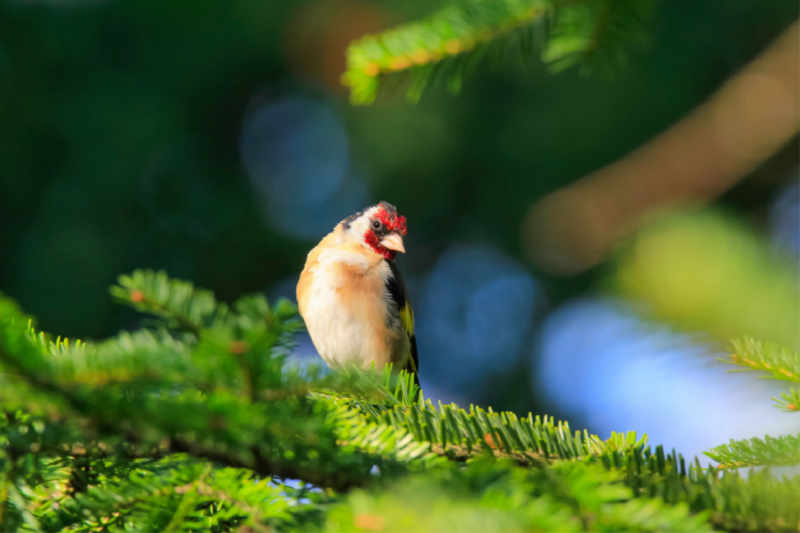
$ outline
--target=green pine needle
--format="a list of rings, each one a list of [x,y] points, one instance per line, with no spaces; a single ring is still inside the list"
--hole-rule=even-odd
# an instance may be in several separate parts
[[[800,434],[794,436],[788,435],[775,438],[766,435],[764,439],[754,438],[736,441],[732,439],[729,443],[718,446],[703,453],[718,463],[718,469],[731,469],[744,467],[767,466],[790,466],[800,464]]]
[[[732,353],[725,359],[720,357],[720,361],[742,367],[741,371],[760,371],[759,377],[766,379],[772,379],[800,383],[800,353],[772,343],[763,343],[750,338],[732,341]]]

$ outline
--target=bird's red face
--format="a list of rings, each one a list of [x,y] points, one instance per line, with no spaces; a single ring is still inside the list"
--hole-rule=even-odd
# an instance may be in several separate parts
[[[405,251],[402,238],[407,232],[405,217],[398,215],[396,208],[388,203],[380,202],[377,210],[369,220],[369,226],[364,235],[364,242],[376,252],[388,260],[394,260],[398,251],[404,253]]]

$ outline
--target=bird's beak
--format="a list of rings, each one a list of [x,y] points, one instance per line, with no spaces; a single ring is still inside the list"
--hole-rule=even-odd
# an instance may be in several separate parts
[[[390,250],[397,251],[405,254],[405,250],[402,239],[400,235],[396,233],[391,233],[382,239],[380,242],[381,245]]]

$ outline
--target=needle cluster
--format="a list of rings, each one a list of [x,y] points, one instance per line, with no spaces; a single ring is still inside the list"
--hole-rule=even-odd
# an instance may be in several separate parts
[[[39,332],[13,301],[0,295],[0,530],[7,531],[433,531],[456,530],[487,531],[623,531],[796,530],[800,521],[800,476],[776,478],[767,468],[742,478],[733,466],[797,464],[797,438],[789,437],[734,443],[709,454],[725,468],[702,468],[632,432],[613,434],[607,441],[547,417],[520,417],[474,406],[435,405],[418,392],[412,375],[356,371],[335,374],[316,367],[300,369],[287,363],[295,334],[302,326],[294,306],[287,301],[269,302],[261,295],[244,296],[230,305],[217,301],[212,293],[159,273],[138,270],[110,290],[117,300],[146,314],[142,328],[101,342],[72,342]]]
[[[358,104],[370,104],[381,93],[404,92],[409,101],[416,102],[428,86],[444,82],[452,93],[460,89],[464,76],[483,63],[498,66],[510,60],[528,64],[536,53],[553,73],[580,63],[584,72],[601,65],[614,66],[625,62],[627,47],[646,41],[646,25],[653,12],[653,0],[459,0],[422,20],[409,23],[376,35],[365,36],[351,45],[347,53],[348,68],[341,81],[351,89],[351,102]]]

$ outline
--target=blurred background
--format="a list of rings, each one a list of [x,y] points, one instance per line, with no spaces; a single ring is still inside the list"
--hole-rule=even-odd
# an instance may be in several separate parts
[[[687,115],[757,56],[798,17],[798,2],[669,1],[660,3],[647,47],[631,50],[628,68],[585,77],[572,70],[553,76],[544,67],[479,69],[456,97],[433,89],[415,106],[392,100],[365,107],[350,106],[340,82],[346,45],[353,39],[429,13],[440,4],[426,0],[230,0],[226,1],[4,0],[0,2],[0,289],[19,301],[44,330],[63,336],[99,339],[137,325],[136,316],[111,302],[107,286],[135,268],[156,268],[214,290],[223,301],[254,291],[291,298],[307,253],[340,219],[382,199],[394,203],[408,220],[407,254],[397,259],[415,306],[423,388],[427,397],[514,411],[552,414],[606,438],[613,431],[637,430],[690,456],[735,437],[786,433],[789,423],[770,403],[775,384],[734,373],[717,361],[730,338],[748,335],[796,348],[800,344],[798,143],[794,131],[728,183],[694,202],[657,203],[598,253],[566,256],[551,243],[572,243],[568,221],[585,246],[610,238],[598,230],[613,214],[618,224],[625,214],[602,212],[588,224],[572,206],[545,199],[637,149]],[[603,206],[623,193],[599,182],[603,197],[584,187],[579,205]],[[294,356],[301,362],[318,361],[306,336]],[[679,175],[685,158],[678,152],[658,168]],[[797,120],[792,106],[769,124]],[[636,182],[643,189],[660,187],[644,179]],[[695,142],[697,160],[707,148]]]

